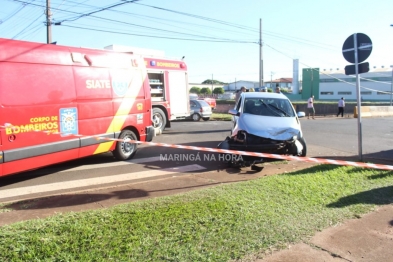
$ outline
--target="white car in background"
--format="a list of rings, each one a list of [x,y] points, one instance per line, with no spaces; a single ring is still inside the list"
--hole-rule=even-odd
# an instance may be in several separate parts
[[[218,99],[227,100],[231,100],[235,99],[235,94],[233,93],[225,93],[223,94],[222,94],[218,96]]]

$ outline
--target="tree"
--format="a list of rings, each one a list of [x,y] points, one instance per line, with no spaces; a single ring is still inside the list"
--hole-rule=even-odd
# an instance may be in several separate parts
[[[226,83],[216,80],[208,79],[204,81],[203,80],[202,84],[209,84],[218,85],[222,85],[220,84],[224,85]]]
[[[210,88],[204,87],[200,90],[200,94],[211,94],[212,92]]]
[[[214,87],[213,94],[224,94],[224,89],[221,87],[216,87],[215,89]]]
[[[195,87],[195,86],[191,88],[189,92],[191,93],[200,94],[201,90],[201,88],[199,87]]]

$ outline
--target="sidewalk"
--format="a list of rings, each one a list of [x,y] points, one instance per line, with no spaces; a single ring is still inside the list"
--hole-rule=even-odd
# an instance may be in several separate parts
[[[279,252],[269,255],[262,260],[258,260],[255,262],[309,262],[324,261],[328,262],[332,261],[336,262],[345,261],[358,261],[393,262],[393,205],[380,206],[376,211],[357,219],[348,220],[343,224],[339,226],[326,229],[314,236],[309,243],[303,243],[297,244]]]

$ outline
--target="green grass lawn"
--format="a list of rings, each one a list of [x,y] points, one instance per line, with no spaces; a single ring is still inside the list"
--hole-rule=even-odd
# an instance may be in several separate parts
[[[223,113],[213,113],[210,119],[210,120],[217,121],[231,121],[232,119],[232,115]]]
[[[225,184],[215,187],[172,196],[139,201],[121,205],[111,208],[78,213],[71,213],[0,227],[0,261],[225,261],[247,257],[270,250],[283,248],[288,244],[307,240],[317,232],[350,218],[358,217],[371,210],[377,205],[393,203],[393,172],[361,168],[320,165],[306,170],[261,178],[244,182]]]

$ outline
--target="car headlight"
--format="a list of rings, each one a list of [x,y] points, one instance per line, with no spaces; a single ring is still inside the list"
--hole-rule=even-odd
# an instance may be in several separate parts
[[[298,140],[302,138],[302,134],[300,130],[297,135],[296,135],[291,138],[295,141]]]
[[[245,131],[241,130],[235,135],[237,136],[234,136],[234,139],[236,142],[243,143],[246,141],[247,136]]]

